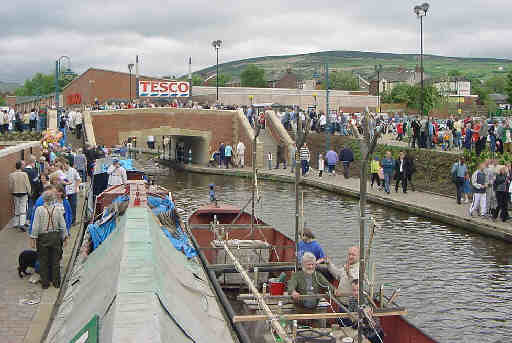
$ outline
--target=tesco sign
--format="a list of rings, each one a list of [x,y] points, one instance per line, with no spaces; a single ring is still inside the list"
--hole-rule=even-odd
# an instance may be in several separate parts
[[[190,88],[189,83],[184,81],[139,81],[139,88],[138,93],[140,97],[188,97]]]

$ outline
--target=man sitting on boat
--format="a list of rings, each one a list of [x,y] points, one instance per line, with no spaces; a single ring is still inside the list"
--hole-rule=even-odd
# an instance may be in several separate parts
[[[125,184],[127,180],[127,176],[126,171],[120,164],[118,159],[116,157],[113,161],[112,165],[108,168],[107,173],[109,174],[108,185],[109,187],[112,186],[118,185]]]
[[[318,264],[325,262],[325,258],[326,256],[322,248],[319,243],[315,239],[315,237],[312,231],[308,228],[304,228],[303,231],[302,241],[299,242],[298,246],[298,250],[299,262],[303,255],[307,252],[311,253],[315,256],[317,265]]]
[[[293,273],[288,283],[288,292],[292,297],[296,305],[297,309],[301,312],[311,313],[315,310],[318,304],[319,300],[318,298],[304,299],[300,299],[300,295],[310,295],[324,293],[328,292],[329,283],[325,277],[316,270],[317,260],[315,256],[310,252],[305,252],[302,258],[302,270]]]
[[[348,300],[352,293],[352,281],[359,278],[359,249],[357,246],[353,246],[348,249],[347,262],[342,268],[337,268],[332,261],[330,261],[327,257],[326,261],[329,271],[335,278],[339,280],[339,284],[337,289],[335,291],[335,296],[337,296],[339,301],[345,305],[348,305]]]

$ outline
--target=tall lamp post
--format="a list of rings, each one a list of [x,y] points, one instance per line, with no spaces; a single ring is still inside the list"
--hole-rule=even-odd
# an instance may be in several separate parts
[[[423,17],[426,16],[430,6],[429,4],[425,2],[421,5],[414,6],[414,12],[420,20],[420,43],[421,47],[420,62],[421,84],[421,116],[425,115],[424,114],[424,88],[423,53]]]
[[[329,134],[331,133],[331,127],[329,109],[329,70],[327,58],[326,57],[325,67],[325,71],[326,71],[325,75],[326,91],[326,124],[327,128],[326,141],[326,152],[329,151],[330,145],[330,138]]]
[[[382,70],[382,66],[380,63],[379,65],[375,65],[375,71],[377,72],[377,76],[378,80],[377,87],[378,105],[377,110],[376,112],[378,113],[382,112],[380,110],[380,73]]]
[[[131,94],[132,88],[132,70],[135,64],[131,63],[129,65],[128,63],[129,77],[129,85],[130,101],[130,105],[132,101],[132,92]]]
[[[212,45],[216,51],[216,97],[217,103],[219,100],[219,73],[218,69],[219,65],[219,50],[221,46],[222,42],[221,40],[216,40],[212,42]]]
[[[61,70],[61,60],[66,59],[68,60],[68,67],[64,73],[67,75],[72,73],[71,68],[70,70],[71,61],[70,57],[65,55],[63,55],[56,60],[55,65],[55,102],[56,108],[58,111],[59,103],[59,77]]]

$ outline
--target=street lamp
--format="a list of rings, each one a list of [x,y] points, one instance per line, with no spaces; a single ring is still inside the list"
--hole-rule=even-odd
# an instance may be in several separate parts
[[[253,104],[253,100],[254,96],[253,95],[249,95],[248,97],[250,101],[250,105],[252,106]]]
[[[378,107],[377,113],[380,113],[380,72],[381,72],[383,68],[381,64],[374,66],[375,70],[377,73],[378,80],[377,87],[378,105],[377,109]]]
[[[58,111],[59,103],[59,77],[61,70],[60,71],[61,65],[61,60],[63,59],[67,59],[68,61],[68,67],[64,73],[66,75],[70,75],[74,73],[70,70],[71,60],[69,56],[63,55],[56,60],[55,65],[55,102],[56,108]]]
[[[424,85],[423,62],[423,17],[426,16],[430,6],[429,4],[425,2],[421,5],[414,6],[414,12],[420,20],[420,38],[421,52],[420,56],[421,88],[421,115],[424,116]]]
[[[132,96],[131,91],[132,87],[132,77],[131,75],[134,64],[132,63],[129,64],[128,65],[128,69],[130,74],[129,77],[129,85],[130,101],[130,105],[132,101]]]
[[[219,65],[219,50],[221,46],[222,42],[221,40],[216,40],[212,42],[212,45],[216,51],[216,58],[217,56],[216,65],[216,98],[218,104],[219,98],[219,73],[218,69]]]

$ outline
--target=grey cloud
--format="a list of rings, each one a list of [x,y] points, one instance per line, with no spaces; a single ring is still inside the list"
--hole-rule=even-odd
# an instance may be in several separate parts
[[[423,1],[400,0],[388,1],[269,1],[209,1],[193,0],[185,2],[156,0],[149,3],[131,0],[43,1],[27,0],[21,6],[15,2],[8,2],[0,8],[0,80],[23,80],[38,71],[48,72],[52,70],[55,58],[63,54],[72,56],[72,67],[79,73],[92,66],[124,71],[136,54],[142,55],[144,73],[154,75],[185,73],[187,56],[192,56],[195,70],[215,63],[215,54],[209,43],[215,39],[224,40],[220,55],[221,62],[257,56],[307,53],[325,50],[355,50],[410,53],[417,53],[419,46],[419,23],[412,10],[413,6]],[[425,52],[453,56],[512,57],[512,50],[503,44],[504,38],[510,36],[512,29],[502,15],[512,10],[512,3],[505,1],[455,0],[447,1],[433,0],[431,4],[431,11],[424,21],[425,37]]]

